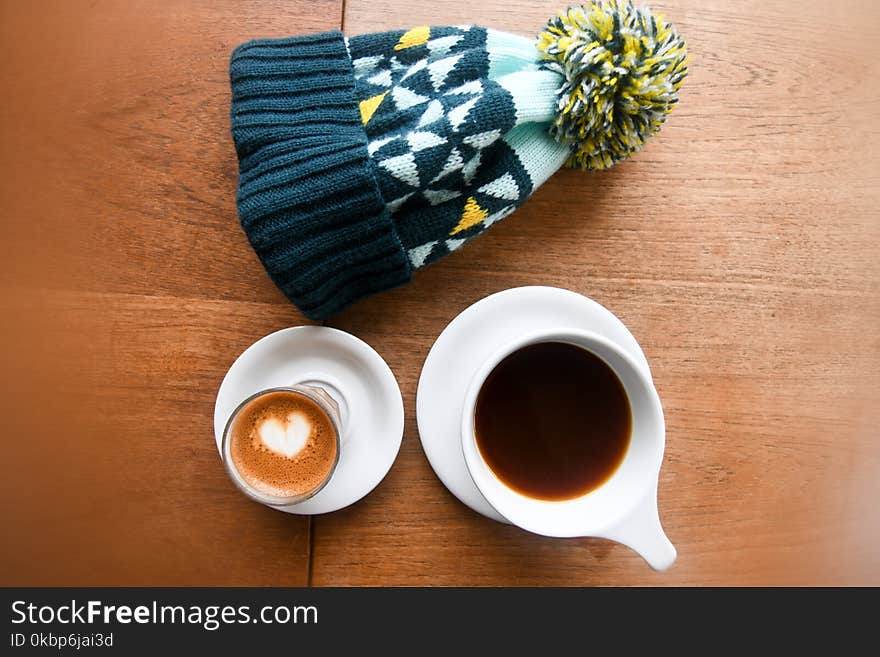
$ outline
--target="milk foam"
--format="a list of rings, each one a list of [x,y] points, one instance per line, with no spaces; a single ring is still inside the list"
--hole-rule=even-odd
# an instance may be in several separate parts
[[[266,418],[257,428],[257,433],[262,444],[268,449],[278,455],[290,459],[299,454],[306,446],[313,430],[312,424],[309,418],[302,412],[295,411],[290,413],[283,422],[275,417]]]
[[[282,497],[292,497],[308,493],[321,485],[334,468],[338,454],[336,429],[330,416],[314,401],[297,393],[282,390],[268,392],[251,401],[242,409],[230,428],[230,457],[233,465],[246,484],[264,494]]]

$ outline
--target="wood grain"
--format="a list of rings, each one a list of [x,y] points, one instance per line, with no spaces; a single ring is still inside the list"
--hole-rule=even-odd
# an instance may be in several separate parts
[[[711,3],[693,1],[655,3],[687,38],[693,64],[679,104],[661,135],[636,157],[604,174],[558,173],[519,212],[460,251],[418,274],[413,284],[359,304],[330,322],[367,340],[383,354],[399,378],[407,411],[405,438],[399,459],[383,484],[360,505],[314,521],[313,583],[320,585],[648,585],[880,584],[880,548],[878,404],[880,400],[880,317],[878,129],[868,109],[878,102],[878,47],[870,32],[880,13],[871,3]],[[667,573],[654,573],[628,548],[598,539],[549,540],[486,520],[457,502],[433,474],[421,450],[414,417],[416,385],[422,361],[444,325],[468,305],[491,292],[526,284],[558,285],[592,296],[619,315],[640,341],[650,361],[668,420],[667,451],[660,482],[661,519],[680,556]],[[344,28],[350,34],[415,25],[472,22],[532,34],[558,7],[556,2],[490,1],[476,5],[448,0],[415,6],[396,0],[348,0]]]
[[[488,0],[480,4],[443,0],[417,6],[397,0],[218,2],[191,0],[114,3],[101,1],[5,3],[0,11],[0,141],[0,202],[4,232],[0,244],[0,353],[4,374],[0,397],[5,455],[0,461],[1,585],[307,584],[325,585],[880,584],[880,435],[880,315],[878,130],[870,109],[878,104],[879,47],[871,32],[880,12],[871,2],[656,2],[688,39],[693,64],[680,103],[663,132],[642,153],[604,174],[557,173],[521,210],[460,251],[418,274],[413,284],[362,302],[329,322],[367,340],[386,358],[400,381],[407,413],[401,456],[377,490],[351,508],[311,521],[277,514],[244,500],[225,478],[213,445],[212,414],[215,391],[231,361],[253,340],[278,328],[307,322],[269,282],[237,224],[234,197],[236,166],[228,128],[228,55],[236,44],[249,38],[283,36],[341,27],[351,34],[420,24],[478,23],[532,35],[560,5],[550,1]],[[661,518],[680,555],[673,569],[657,575],[623,546],[593,539],[549,540],[486,520],[463,506],[444,489],[421,452],[414,415],[416,386],[422,362],[441,329],[462,309],[491,292],[527,284],[558,285],[592,296],[616,312],[638,337],[651,362],[668,422],[667,453],[660,484]]]
[[[4,526],[0,560],[0,585],[304,585],[308,580],[309,520],[276,513],[245,500],[227,480],[215,451],[212,422],[214,396],[227,367],[246,346],[269,331],[307,322],[270,283],[238,225],[235,206],[236,163],[229,131],[228,57],[233,47],[246,39],[339,28],[342,2],[60,2],[4,3],[0,12],[0,77],[5,91],[0,113],[0,194],[4,228],[0,274],[0,335],[4,371],[2,397],[4,455],[0,461],[0,504]]]

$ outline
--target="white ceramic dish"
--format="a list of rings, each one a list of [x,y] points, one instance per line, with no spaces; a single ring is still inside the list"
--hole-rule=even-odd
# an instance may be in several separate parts
[[[331,479],[316,495],[297,504],[279,509],[292,514],[318,514],[332,512],[356,502],[376,487],[388,472],[396,457],[401,443],[404,421],[403,402],[397,382],[391,370],[379,354],[363,341],[345,332],[328,327],[304,326],[280,330],[259,340],[242,353],[229,369],[219,389],[215,405],[214,424],[218,453],[221,448],[224,427],[231,413],[241,401],[259,390],[310,382],[320,385],[340,402],[343,422],[339,462]]]
[[[434,471],[446,487],[462,502],[477,512],[500,522],[508,522],[487,501],[477,488],[467,469],[462,451],[461,420],[466,394],[472,379],[479,369],[498,348],[527,334],[563,327],[577,328],[599,334],[619,346],[646,375],[650,381],[651,375],[647,361],[635,338],[619,319],[597,302],[571,291],[552,287],[532,286],[509,289],[489,296],[469,307],[452,320],[435,342],[423,366],[417,393],[417,420],[422,447]]]

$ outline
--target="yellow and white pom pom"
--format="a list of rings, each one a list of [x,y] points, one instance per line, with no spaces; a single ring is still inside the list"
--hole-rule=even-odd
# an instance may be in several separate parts
[[[687,73],[688,58],[685,44],[665,18],[626,2],[594,0],[590,5],[572,7],[552,18],[538,38],[537,46],[542,54],[544,66],[561,74],[565,79],[559,91],[558,110],[550,131],[558,141],[568,144],[572,151],[569,166],[590,170],[605,169],[636,151],[659,130],[678,98],[677,93]]]

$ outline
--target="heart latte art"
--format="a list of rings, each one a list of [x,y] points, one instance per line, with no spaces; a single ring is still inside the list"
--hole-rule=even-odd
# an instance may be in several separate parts
[[[298,454],[305,448],[312,431],[312,423],[306,415],[300,412],[291,412],[283,422],[275,417],[269,417],[260,424],[257,431],[258,437],[263,446],[278,455],[288,458],[292,458]]]
[[[229,452],[233,467],[247,486],[262,494],[284,498],[298,498],[315,492],[327,481],[336,464],[338,453],[336,428],[329,416],[316,402],[300,393],[286,390],[274,390],[261,394],[250,401],[236,414],[229,431]]]

